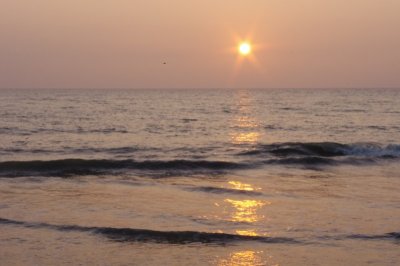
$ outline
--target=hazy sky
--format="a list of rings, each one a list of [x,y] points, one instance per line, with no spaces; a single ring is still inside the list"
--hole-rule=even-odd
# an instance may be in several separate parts
[[[400,87],[400,0],[204,0],[200,1],[180,0],[0,0],[0,88],[18,87],[107,88],[111,87],[140,88],[188,87],[192,88],[237,87]],[[234,49],[237,45],[237,38],[249,37],[256,46],[253,56],[257,61],[243,60],[239,63]]]

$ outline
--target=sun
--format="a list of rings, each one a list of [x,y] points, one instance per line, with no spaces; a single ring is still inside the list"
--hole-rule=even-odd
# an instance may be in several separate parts
[[[242,42],[238,47],[238,51],[241,55],[245,56],[250,54],[252,50],[251,44],[247,42]]]

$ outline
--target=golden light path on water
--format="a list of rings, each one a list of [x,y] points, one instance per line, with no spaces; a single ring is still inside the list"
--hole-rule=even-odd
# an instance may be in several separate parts
[[[247,191],[252,191],[259,190],[262,188],[256,187],[253,186],[253,185],[240,182],[241,181],[229,181],[228,184],[232,186],[233,189]]]
[[[240,251],[230,254],[229,258],[225,259],[221,259],[218,264],[220,266],[231,266],[235,265],[240,266],[250,266],[261,265],[265,265],[265,262],[262,261],[261,256],[262,251],[258,252],[249,250],[244,250],[246,251]]]
[[[271,203],[267,201],[254,199],[237,199],[227,198],[223,201],[229,205],[228,210],[229,216],[229,220],[236,222],[246,223],[250,224],[255,223],[259,221],[265,217],[258,213],[261,208],[267,205],[270,205]],[[239,182],[241,181],[229,181],[228,183],[232,188],[236,190],[249,191],[256,191],[261,189],[250,184]],[[236,233],[240,235],[255,236],[259,235],[255,230],[246,228],[236,230]]]
[[[235,233],[239,235],[254,236],[261,236],[259,235],[267,236],[266,232],[261,234],[251,227],[253,223],[254,224],[261,221],[265,218],[263,214],[260,213],[263,207],[273,204],[270,202],[265,200],[250,198],[225,198],[222,203],[220,202],[214,202],[214,206],[223,209],[217,212],[221,213],[212,217],[215,218],[222,219],[236,223],[243,223],[243,227],[235,229]],[[236,180],[228,181],[228,187],[232,189],[244,191],[257,191],[262,189],[250,184],[241,182]],[[219,233],[224,233],[224,230],[218,230]],[[213,216],[205,216],[201,218],[209,218]]]
[[[238,130],[234,130],[230,133],[231,139],[232,144],[255,144],[259,141],[262,136],[261,131],[259,131],[260,126],[259,123],[255,117],[251,116],[252,112],[253,100],[247,93],[243,91],[239,91],[236,96],[237,100],[236,107],[237,105],[237,115],[233,118],[232,123],[232,128]]]
[[[235,208],[235,212],[232,215],[232,221],[246,222],[250,223],[258,221],[263,216],[257,215],[257,209],[258,209],[271,203],[263,201],[257,200],[239,200],[225,199],[225,203],[226,202],[230,204]],[[239,182],[241,181],[229,181],[228,184],[232,186],[233,189],[245,191],[254,191],[261,190],[261,187],[256,187],[250,184]],[[256,236],[259,234],[255,230],[245,229],[240,230],[236,230],[236,233],[240,235]]]
[[[234,209],[231,215],[231,220],[237,222],[253,223],[258,221],[264,217],[256,212],[263,206],[271,204],[270,202],[266,202],[266,201],[247,199],[249,200],[243,200],[225,199],[224,201],[227,203],[231,204],[231,206]]]
[[[259,221],[264,217],[258,213],[264,206],[272,204],[270,202],[252,199],[232,199],[228,198],[223,201],[231,205],[230,220],[236,222],[242,222],[252,224]],[[263,251],[251,250],[241,250],[230,254],[229,257],[221,259],[218,261],[217,265],[222,266],[246,266],[267,265],[280,266],[272,260],[272,256],[264,256]],[[257,191],[262,189],[260,188],[248,183],[244,183],[236,180],[232,180],[227,183],[232,189],[244,191]],[[236,230],[236,234],[250,236],[259,236],[259,233],[252,229],[245,228]]]
[[[260,124],[255,117],[250,115],[253,113],[252,107],[253,105],[253,99],[245,92],[240,91],[236,94],[237,102],[237,114],[232,121],[232,128],[237,129],[230,132],[231,142],[234,144],[254,144],[258,143],[262,136],[262,132],[259,131]],[[228,206],[229,221],[249,224],[253,224],[262,220],[265,217],[259,213],[262,208],[272,203],[270,202],[252,198],[241,199],[231,198],[224,199],[224,203],[229,205]],[[230,266],[236,265],[240,266],[267,265],[279,265],[272,263],[268,263],[262,259],[262,251],[247,250],[235,252],[230,254],[228,258],[222,259],[219,261],[217,265],[222,266]],[[244,183],[237,180],[231,180],[227,182],[229,187],[236,190],[247,191],[259,191],[261,188],[248,183]],[[259,236],[260,234],[256,230],[246,227],[235,231],[236,234],[250,236]],[[217,202],[215,206],[221,206]]]
[[[232,138],[234,143],[256,143],[257,141],[260,137],[260,133],[256,132],[251,132],[247,133],[239,133],[233,136]]]

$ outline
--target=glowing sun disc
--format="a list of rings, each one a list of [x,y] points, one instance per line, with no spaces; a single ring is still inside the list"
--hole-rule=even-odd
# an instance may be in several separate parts
[[[245,56],[246,55],[250,54],[252,49],[251,50],[251,45],[249,43],[245,42],[240,44],[238,50],[240,54]]]

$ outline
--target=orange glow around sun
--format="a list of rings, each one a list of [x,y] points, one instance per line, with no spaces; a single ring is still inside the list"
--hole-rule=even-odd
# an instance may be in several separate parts
[[[234,52],[237,56],[236,64],[237,66],[235,67],[240,68],[241,63],[250,62],[254,65],[257,65],[256,55],[255,52],[259,50],[260,45],[253,42],[253,38],[250,36],[244,38],[236,37],[236,47],[234,48]]]
[[[241,55],[246,56],[250,54],[252,50],[252,47],[250,43],[246,42],[241,42],[243,43],[240,43],[238,47],[238,51]]]
[[[260,63],[257,57],[261,51],[265,49],[265,44],[259,43],[259,40],[255,39],[252,31],[246,34],[239,34],[233,31],[232,32],[232,38],[234,46],[230,46],[228,52],[236,57],[233,67],[232,74],[230,78],[230,83],[234,84],[237,77],[241,75],[241,72],[245,71],[249,71],[251,69],[257,71],[261,69]],[[253,138],[257,138],[258,136],[254,134]]]

